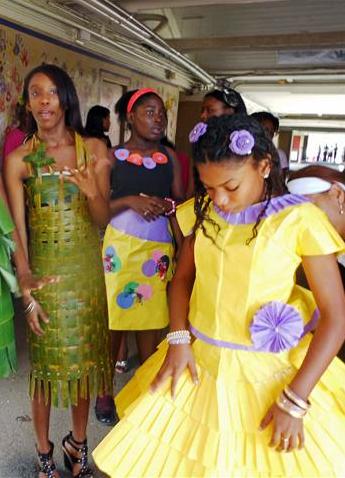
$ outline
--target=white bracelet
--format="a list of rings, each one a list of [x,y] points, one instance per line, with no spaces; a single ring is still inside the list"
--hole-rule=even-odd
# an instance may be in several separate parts
[[[190,330],[176,330],[178,331],[173,331],[167,334],[166,338],[169,345],[188,344],[192,343],[191,342],[191,335],[189,331]]]

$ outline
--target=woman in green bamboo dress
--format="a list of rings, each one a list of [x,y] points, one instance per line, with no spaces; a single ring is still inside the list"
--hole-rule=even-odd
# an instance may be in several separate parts
[[[37,300],[48,314],[44,321],[33,315],[29,316],[29,350],[31,362],[30,387],[33,419],[37,441],[37,450],[40,467],[39,478],[55,478],[59,476],[52,458],[53,445],[49,438],[49,425],[50,405],[72,406],[72,432],[64,438],[62,444],[66,466],[74,477],[92,476],[87,461],[86,431],[90,396],[108,392],[111,385],[111,367],[109,358],[104,283],[97,226],[105,226],[108,222],[109,166],[105,144],[93,137],[83,140],[79,104],[74,84],[63,70],[53,65],[42,65],[31,71],[25,79],[23,96],[32,121],[33,136],[9,157],[5,174],[12,213],[22,241],[27,247],[30,264],[34,272],[43,275],[58,275],[61,281],[37,292],[32,303],[35,310]],[[25,213],[28,219],[28,236],[25,225]]]

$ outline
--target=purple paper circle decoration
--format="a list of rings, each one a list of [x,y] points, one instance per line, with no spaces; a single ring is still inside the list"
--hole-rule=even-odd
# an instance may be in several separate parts
[[[119,148],[115,150],[114,153],[115,158],[119,160],[120,161],[126,161],[130,153],[129,150],[128,150],[124,148]]]
[[[147,277],[152,277],[156,272],[157,268],[155,260],[151,259],[147,261],[142,265],[142,270],[143,274]]]
[[[151,170],[155,168],[156,168],[157,164],[151,157],[147,156],[143,158],[143,164],[145,168]]]

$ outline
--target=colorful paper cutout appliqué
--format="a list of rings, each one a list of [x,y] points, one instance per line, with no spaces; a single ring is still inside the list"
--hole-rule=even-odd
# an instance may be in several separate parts
[[[145,301],[148,300],[152,297],[153,291],[151,286],[147,284],[140,284],[134,281],[126,284],[122,292],[118,294],[116,301],[118,306],[123,309],[128,309],[132,307],[136,302],[141,304]]]
[[[105,255],[103,259],[103,265],[105,274],[106,273],[113,273],[118,272],[121,268],[121,261],[119,257],[117,255],[115,248],[112,246],[108,246],[105,251]]]
[[[143,274],[147,277],[151,277],[157,274],[161,280],[167,279],[166,278],[170,263],[170,260],[168,256],[163,254],[161,251],[154,251],[152,255],[152,259],[147,260],[142,266],[142,270]]]

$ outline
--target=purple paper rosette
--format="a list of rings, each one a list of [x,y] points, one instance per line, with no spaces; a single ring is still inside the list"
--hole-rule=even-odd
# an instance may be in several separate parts
[[[278,353],[296,346],[303,334],[304,326],[302,318],[299,312],[293,307],[278,301],[272,301],[260,308],[255,314],[250,326],[251,338],[254,346],[256,350]]]
[[[250,155],[255,144],[255,141],[253,136],[249,131],[245,130],[239,130],[231,133],[230,138],[229,149],[234,153],[241,156]]]
[[[207,130],[207,124],[203,122],[199,122],[194,126],[189,135],[189,142],[192,143],[196,143],[202,135],[204,135]]]

